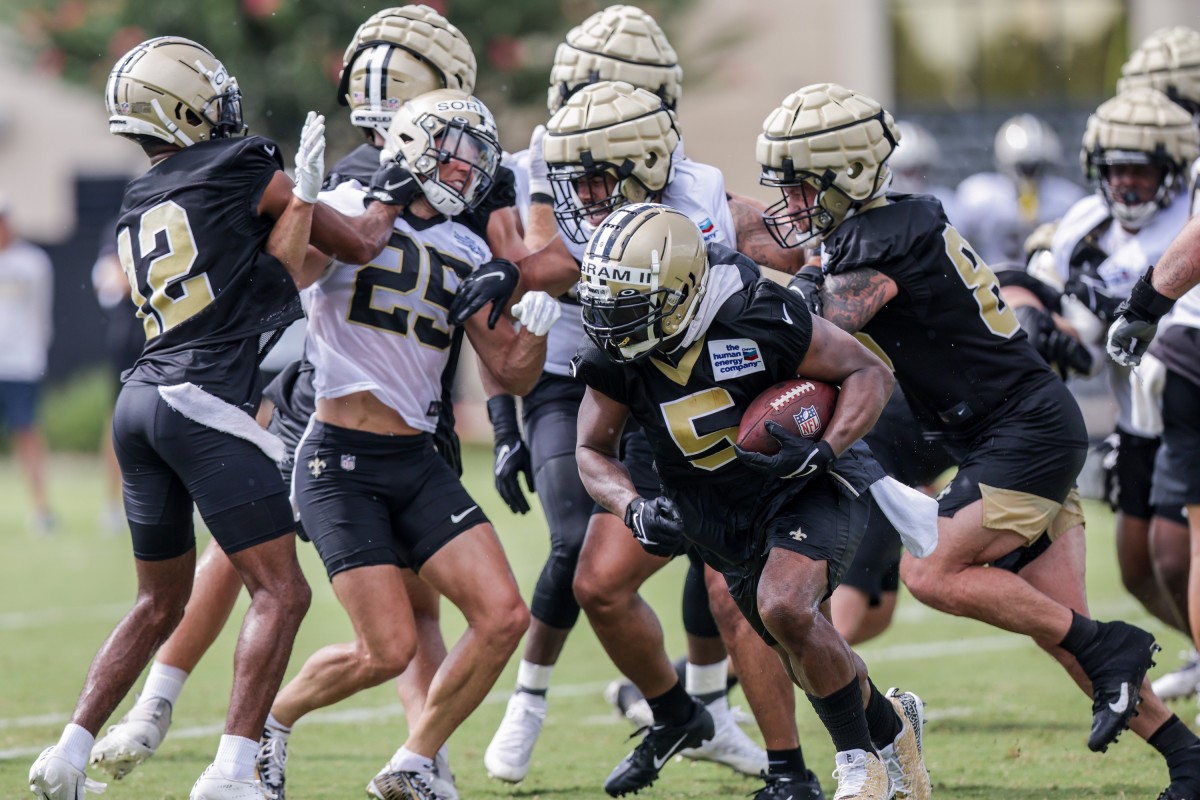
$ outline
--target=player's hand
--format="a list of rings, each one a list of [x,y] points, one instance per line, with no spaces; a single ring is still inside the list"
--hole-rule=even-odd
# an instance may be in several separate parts
[[[304,202],[311,204],[316,203],[324,176],[325,128],[325,117],[309,110],[301,135],[300,142],[295,159],[295,185],[292,193]]]
[[[487,321],[488,328],[493,329],[516,288],[520,274],[517,266],[508,260],[496,258],[484,264],[462,281],[449,308],[449,320],[451,324],[461,325],[490,302],[493,306]]]
[[[775,479],[801,480],[806,481],[826,471],[835,459],[833,451],[829,444],[823,440],[813,441],[788,430],[772,419],[763,423],[768,433],[780,443],[781,449],[777,454],[767,455],[745,450],[735,445],[736,456],[749,467]]]
[[[521,436],[517,418],[515,398],[508,395],[499,395],[487,399],[487,409],[494,433],[494,477],[497,491],[513,513],[524,514],[530,512],[530,506],[519,484],[519,476],[524,473],[526,486],[531,493],[536,491],[531,463],[530,453]]]
[[[1109,329],[1106,349],[1110,357],[1117,363],[1127,367],[1135,367],[1140,363],[1157,331],[1158,323],[1127,315],[1124,302],[1119,310],[1116,320]]]
[[[1072,336],[1058,329],[1051,314],[1043,309],[1030,305],[1016,307],[1015,313],[1022,328],[1026,333],[1034,347],[1047,363],[1065,379],[1072,374],[1088,374],[1092,366],[1092,355],[1084,345]]]
[[[640,495],[630,502],[626,510],[624,520],[636,539],[647,553],[660,557],[669,558],[679,553],[683,546],[684,525],[677,508],[671,500],[661,496],[648,501]]]
[[[1063,294],[1076,298],[1093,314],[1106,323],[1111,322],[1119,311],[1120,300],[1109,295],[1101,279],[1087,274],[1079,274],[1069,279],[1064,286]]]
[[[561,315],[561,307],[557,300],[545,292],[539,291],[527,292],[520,302],[513,306],[511,310],[512,315],[534,336],[545,336]]]
[[[530,196],[541,195],[552,197],[552,189],[548,175],[548,169],[544,159],[543,144],[547,130],[544,125],[539,125],[534,128],[530,139],[528,168]]]
[[[386,205],[407,206],[423,194],[419,182],[401,161],[390,158],[383,162],[373,175],[364,200],[365,205],[378,201]]]
[[[825,277],[821,267],[809,264],[801,268],[791,280],[787,286],[788,290],[799,294],[804,300],[812,315],[821,317],[823,309],[820,293]]]

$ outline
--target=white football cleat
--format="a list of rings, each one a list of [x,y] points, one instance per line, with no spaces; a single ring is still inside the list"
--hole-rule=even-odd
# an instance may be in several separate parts
[[[88,778],[84,770],[75,767],[64,757],[57,752],[56,745],[47,748],[40,754],[31,767],[29,774],[29,788],[41,800],[82,800],[85,792],[100,793],[105,792],[106,784]]]
[[[433,771],[423,777],[439,800],[459,800],[454,777],[450,767],[448,755],[448,745],[443,745],[438,751],[433,761]],[[393,763],[394,755],[367,785],[366,791],[369,796],[386,800],[383,787],[395,788],[397,784],[388,777],[398,772],[397,766]]]
[[[838,781],[838,788],[832,800],[889,800],[893,795],[893,788],[886,768],[875,753],[857,749],[838,752],[835,757],[836,768],[833,775]]]
[[[901,692],[895,688],[889,688],[884,696],[891,702],[902,722],[902,729],[893,742],[879,751],[893,785],[894,796],[898,800],[930,800],[932,792],[929,774],[923,760],[924,703],[913,692]]]
[[[705,706],[714,719],[715,733],[713,738],[705,742],[700,747],[681,750],[679,755],[694,760],[705,760],[725,765],[743,774],[757,777],[768,772],[768,759],[766,751],[752,740],[738,725],[725,697],[721,697]]]
[[[1194,649],[1180,653],[1185,662],[1175,670],[1160,677],[1152,682],[1153,692],[1162,700],[1166,701],[1186,698],[1195,695],[1200,687],[1200,653]]]
[[[152,697],[145,700],[137,700],[132,708],[95,743],[91,752],[90,764],[95,767],[112,775],[118,781],[153,755],[165,737],[171,723],[172,709],[170,702],[160,697]]]
[[[545,697],[517,691],[511,696],[504,716],[484,755],[485,768],[490,777],[513,783],[521,782],[528,774],[533,750],[542,729],[546,715],[547,703]]]
[[[206,768],[194,785],[189,796],[189,800],[271,800],[259,781],[254,779],[244,780],[233,780],[223,777],[214,764]]]

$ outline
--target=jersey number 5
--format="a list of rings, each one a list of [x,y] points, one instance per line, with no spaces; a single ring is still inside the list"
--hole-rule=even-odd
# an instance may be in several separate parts
[[[131,287],[131,296],[138,309],[137,316],[142,319],[147,340],[153,339],[197,314],[215,299],[206,273],[188,277],[197,257],[196,244],[185,209],[171,200],[148,209],[140,218],[136,246],[129,226],[120,228],[117,240],[119,257]],[[139,274],[145,274],[144,286],[139,280]]]
[[[716,386],[670,402],[659,405],[673,440],[679,449],[692,465],[707,471],[713,471],[734,460],[736,456],[733,446],[736,441],[738,416],[735,411],[732,415],[733,427],[716,428],[723,420],[715,415],[734,409],[734,400],[727,390]]]

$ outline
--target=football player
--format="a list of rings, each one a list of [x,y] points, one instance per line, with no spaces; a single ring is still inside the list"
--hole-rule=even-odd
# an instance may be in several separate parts
[[[455,729],[486,695],[528,625],[528,614],[493,528],[444,459],[432,458],[435,421],[428,412],[441,396],[441,379],[451,342],[449,307],[461,279],[492,259],[485,239],[454,219],[486,197],[501,157],[491,112],[475,97],[446,88],[418,96],[398,109],[388,129],[389,152],[397,154],[393,178],[369,191],[352,179],[321,195],[323,202],[350,210],[372,200],[404,207],[386,251],[363,267],[337,261],[302,295],[309,320],[308,353],[314,365],[316,412],[297,450],[293,485],[305,529],[322,558],[338,598],[349,614],[356,634],[355,642],[328,646],[314,653],[275,699],[270,714],[289,730],[301,716],[398,675],[406,668],[416,649],[414,622],[401,568],[410,568],[460,608],[468,629],[439,667],[419,719],[387,772],[373,780],[382,798],[440,798],[432,785],[434,757]],[[472,344],[506,390],[522,395],[535,383],[545,356],[545,335],[560,312],[556,301],[543,292],[528,292],[513,309],[520,331],[506,321],[489,330],[483,314],[468,319],[465,327]],[[283,794],[283,753],[263,780],[274,797]]]
[[[690,216],[658,204],[631,204],[614,211],[592,234],[583,259],[580,298],[586,341],[572,361],[572,373],[587,386],[579,413],[577,460],[584,485],[599,504],[623,520],[641,546],[654,555],[674,552],[687,543],[724,576],[734,601],[759,635],[779,652],[793,680],[804,689],[837,748],[838,798],[890,798],[896,790],[886,760],[894,763],[906,797],[929,798],[930,788],[916,733],[921,723],[919,702],[912,693],[882,693],[874,687],[863,664],[829,622],[826,603],[863,535],[873,485],[896,485],[856,442],[875,422],[892,388],[888,368],[854,339],[810,314],[800,297],[768,280],[746,281],[739,254],[717,243],[707,244]],[[837,408],[818,442],[766,423],[782,448],[774,457],[745,451],[734,445],[740,419],[752,401],[772,384],[800,374],[842,386]],[[610,777],[605,789],[615,797],[642,788],[677,749],[697,744],[711,729],[702,709],[676,687],[657,699],[656,724]],[[661,484],[652,499],[644,496],[619,456],[621,432],[632,418],[644,431]],[[732,372],[717,369],[723,358],[754,351],[753,366]],[[932,514],[924,521],[925,535],[932,536]]]
[[[532,600],[533,622],[506,715],[484,757],[490,775],[511,781],[524,779],[544,718],[551,671],[582,606],[618,668],[653,699],[679,683],[652,612],[636,590],[668,561],[648,555],[630,541],[621,518],[596,513],[579,479],[574,457],[576,417],[584,387],[568,375],[568,363],[583,336],[579,304],[572,293],[563,295],[563,320],[552,330],[545,374],[522,404],[537,483],[542,489],[553,545]],[[734,244],[739,233],[719,170],[682,157],[677,120],[656,94],[620,81],[588,84],[574,93],[549,121],[542,145],[555,200],[554,211],[559,235],[550,246],[569,254],[568,265],[578,265],[589,233],[615,208],[652,197],[689,215],[707,240]],[[802,760],[788,679],[776,658],[730,613],[726,634],[748,674],[743,684],[775,762],[736,725],[726,697],[727,660],[713,623],[685,610],[691,656],[689,692],[703,696],[714,720],[714,735],[698,747],[685,748],[684,756],[717,761],[751,776],[769,772],[775,788],[819,793],[819,783]],[[525,446],[518,436],[515,405],[510,397],[494,396],[488,401],[502,466]],[[656,485],[647,449],[627,442],[628,458],[641,460],[652,485]],[[497,482],[509,503],[525,501],[512,472],[512,486]],[[707,606],[703,565],[697,561],[692,587]],[[577,283],[578,266],[566,278]],[[702,656],[695,649],[707,645]]]
[[[1094,702],[1089,749],[1103,752],[1127,726],[1149,741],[1167,760],[1171,781],[1166,797],[1196,797],[1200,786],[1200,741],[1154,695],[1145,677],[1157,646],[1151,634],[1121,621],[1101,622],[1087,618],[1082,512],[1074,485],[1088,447],[1082,416],[1069,391],[1031,346],[1011,309],[1001,301],[995,276],[930,197],[887,195],[889,157],[898,138],[890,115],[873,99],[834,84],[816,84],[796,91],[766,118],[756,149],[763,184],[780,188],[783,198],[768,210],[767,223],[783,243],[821,242],[823,274],[814,283],[825,319],[858,336],[889,361],[920,424],[940,434],[959,463],[957,475],[939,498],[939,545],[927,559],[903,558],[900,575],[914,596],[933,607],[1027,635],[1062,663]]]
[[[120,58],[110,74],[105,93],[111,133],[133,139],[150,157],[151,170],[128,185],[117,227],[118,250],[147,339],[142,355],[127,373],[114,411],[113,440],[125,479],[124,497],[138,573],[139,601],[112,633],[93,662],[77,708],[58,745],[45,750],[30,770],[30,788],[47,800],[76,800],[95,785],[83,773],[97,732],[181,618],[190,593],[196,558],[192,516],[194,503],[250,593],[251,602],[238,646],[229,714],[216,758],[191,789],[192,800],[265,797],[254,777],[257,736],[287,664],[293,639],[311,597],[296,560],[290,504],[274,460],[283,456],[281,443],[257,426],[252,415],[259,402],[258,362],[282,329],[301,314],[297,289],[313,281],[320,271],[304,259],[310,238],[341,258],[370,260],[386,244],[397,209],[369,209],[355,224],[330,209],[316,206],[324,153],[324,119],[310,112],[301,138],[295,186],[285,174],[278,145],[260,137],[244,137],[238,82],[207,48],[187,39],[166,36],[144,41]]]
[[[1062,148],[1057,134],[1045,121],[1031,114],[1019,114],[1005,121],[995,133],[993,149],[996,171],[982,172],[969,176],[960,183],[957,190],[954,222],[985,262],[994,265],[1023,262],[1023,243],[1038,225],[1061,218],[1070,206],[1086,194],[1078,185],[1054,173],[1063,163]]]
[[[1051,246],[1055,281],[1063,286],[1071,321],[1085,343],[1096,350],[1095,365],[1106,365],[1117,410],[1116,429],[1110,439],[1116,447],[1105,456],[1106,494],[1116,513],[1117,552],[1123,584],[1152,614],[1172,628],[1186,631],[1186,579],[1175,581],[1177,592],[1159,576],[1180,575],[1180,565],[1188,563],[1188,533],[1181,503],[1170,506],[1153,505],[1151,476],[1163,426],[1153,377],[1162,367],[1146,365],[1140,377],[1103,357],[1099,351],[1118,304],[1127,298],[1140,275],[1156,261],[1187,221],[1186,175],[1200,148],[1200,133],[1189,114],[1155,88],[1129,88],[1099,106],[1088,120],[1081,152],[1081,164],[1097,192],[1075,204],[1058,224]]]
[[[369,140],[333,166],[324,182],[327,189],[353,177],[366,185],[379,165],[384,133],[400,102],[443,87],[472,91],[477,67],[469,43],[457,28],[425,5],[383,9],[361,24],[345,53],[338,102],[349,107],[351,121]],[[131,710],[93,748],[92,763],[119,779],[155,752],[169,728],[172,712],[188,676],[223,628],[243,584],[217,542],[213,541],[197,566],[193,595],[182,623],[157,652],[139,698]],[[419,633],[418,655],[396,682],[412,728],[419,717],[427,688],[446,651],[439,624],[439,598],[431,586],[404,569]],[[266,388],[265,395],[277,409],[262,408],[260,416],[284,442],[290,454],[314,409],[311,365],[304,361],[285,370],[284,378]],[[444,391],[435,439],[440,454],[458,470],[458,439],[453,433],[453,415]],[[272,745],[263,748],[261,770],[266,773],[286,744],[288,731],[268,717]],[[477,227],[487,226],[487,212],[504,187],[503,173],[478,208],[461,217]],[[437,786],[444,795],[454,796],[446,749],[438,753]],[[285,482],[290,484],[292,460],[280,463]],[[450,353],[456,353],[462,329],[456,330]],[[446,375],[452,375],[454,363],[447,363]]]

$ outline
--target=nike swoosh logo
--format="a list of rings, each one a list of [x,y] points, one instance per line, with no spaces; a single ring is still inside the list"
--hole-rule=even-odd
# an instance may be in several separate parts
[[[488,272],[483,274],[475,273],[476,280],[481,280],[494,277],[498,278],[502,278],[504,277],[503,273],[497,272]]]
[[[788,477],[797,478],[805,477],[816,471],[818,465],[814,464],[810,464]]]
[[[656,771],[660,770],[666,762],[676,751],[687,737],[685,733],[672,747],[668,749],[665,755],[660,759],[654,756],[653,761],[654,767]]]
[[[1127,683],[1122,683],[1120,696],[1118,701],[1109,704],[1109,708],[1115,713],[1122,714],[1127,710],[1129,701],[1129,688]]]
[[[782,306],[783,314],[783,320],[789,325],[793,325],[793,321],[790,317],[787,310],[786,305]]]
[[[503,470],[508,460],[516,450],[511,448],[506,444],[501,446],[500,450],[496,453],[494,473],[498,476]]]
[[[386,191],[391,191],[406,185],[411,182],[412,178],[408,178],[402,181],[394,183],[389,182],[385,182],[382,187]]]
[[[450,517],[450,521],[454,524],[461,522],[464,518],[478,507],[477,505],[472,505],[471,507],[457,514],[452,514]]]

